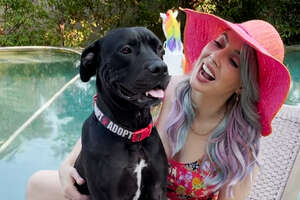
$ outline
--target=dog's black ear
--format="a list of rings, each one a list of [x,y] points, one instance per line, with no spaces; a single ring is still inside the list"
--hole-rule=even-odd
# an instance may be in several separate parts
[[[96,69],[100,64],[100,56],[99,58],[100,51],[101,41],[99,40],[93,43],[85,49],[84,50],[81,55],[80,68],[80,77],[83,82],[85,82],[89,81],[90,78],[96,74]]]

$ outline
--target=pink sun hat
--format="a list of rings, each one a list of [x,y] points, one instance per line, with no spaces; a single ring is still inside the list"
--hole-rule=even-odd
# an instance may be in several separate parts
[[[284,53],[284,46],[279,34],[271,24],[261,20],[252,20],[239,24],[232,23],[216,16],[211,14],[203,13],[188,9],[182,9],[186,14],[186,22],[184,34],[184,52],[186,60],[186,67],[191,71],[193,63],[197,60],[204,46],[209,42],[217,38],[221,34],[228,30],[232,30],[247,44],[256,50],[259,71],[258,74],[258,79],[260,100],[257,106],[258,112],[261,118],[262,130],[262,135],[265,136],[270,135],[272,131],[271,122],[287,97],[290,87],[291,78],[288,70],[283,63]]]

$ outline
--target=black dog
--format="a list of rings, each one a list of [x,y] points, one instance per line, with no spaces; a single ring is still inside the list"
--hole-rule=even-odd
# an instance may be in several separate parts
[[[82,81],[87,82],[91,76],[96,75],[97,97],[95,101],[94,111],[84,123],[82,133],[82,149],[76,161],[75,166],[81,176],[86,179],[86,184],[82,186],[77,186],[81,193],[90,194],[93,200],[150,200],[166,199],[167,168],[167,158],[156,128],[152,126],[153,122],[150,111],[151,106],[160,103],[164,91],[169,81],[169,77],[166,64],[162,60],[162,46],[160,40],[148,29],[140,27],[115,29],[85,49],[81,55],[80,76]]]

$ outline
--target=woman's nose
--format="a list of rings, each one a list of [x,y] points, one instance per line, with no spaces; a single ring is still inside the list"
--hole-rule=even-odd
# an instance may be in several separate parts
[[[217,67],[220,66],[219,64],[221,61],[220,51],[216,51],[218,52],[215,52],[211,54],[210,55],[208,58],[210,63],[211,63]]]

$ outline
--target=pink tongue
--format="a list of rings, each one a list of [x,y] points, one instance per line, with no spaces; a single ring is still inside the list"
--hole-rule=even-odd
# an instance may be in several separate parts
[[[159,90],[151,90],[147,92],[153,97],[158,98],[163,98],[164,96],[164,91],[161,89],[157,89]]]
[[[202,73],[202,74],[206,79],[210,81],[214,79],[213,78],[203,70]]]

